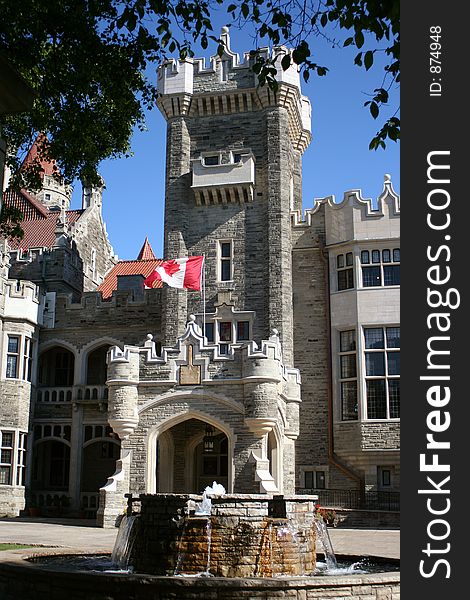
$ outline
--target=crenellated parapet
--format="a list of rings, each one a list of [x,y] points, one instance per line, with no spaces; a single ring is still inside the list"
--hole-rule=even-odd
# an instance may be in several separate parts
[[[299,232],[315,226],[317,219],[324,218],[325,240],[326,246],[358,239],[381,239],[398,238],[400,234],[400,198],[393,188],[390,175],[385,175],[383,191],[378,198],[375,205],[371,198],[363,198],[360,189],[349,190],[345,192],[341,201],[337,203],[334,195],[323,198],[315,199],[313,208],[305,211],[303,217],[300,211],[291,211],[293,229]]]
[[[283,362],[281,345],[277,330],[273,331],[268,340],[263,340],[259,346],[253,341],[231,347],[230,354],[221,354],[218,345],[209,343],[196,322],[196,318],[192,314],[184,332],[174,347],[164,347],[159,354],[152,335],[147,335],[147,340],[142,347],[126,346],[122,349],[114,347],[108,351],[109,422],[121,437],[133,432],[138,423],[136,417],[148,404],[148,396],[152,398],[150,404],[163,403],[189,395],[195,398],[205,394],[212,395],[237,413],[243,412],[245,425],[255,436],[263,436],[281,423],[286,435],[294,439],[298,434],[298,412],[300,401],[300,375],[298,370],[286,367]]]
[[[223,27],[221,37],[225,44],[225,50],[222,56],[212,55],[207,66],[204,58],[179,60],[170,59],[158,68],[158,91],[160,95],[157,103],[165,119],[169,120],[177,116],[202,117],[257,111],[273,107],[282,107],[286,109],[289,117],[289,132],[294,148],[303,153],[311,140],[311,107],[309,99],[301,94],[299,71],[294,63],[284,71],[281,65],[282,58],[291,51],[283,46],[271,49],[263,48],[258,53],[263,58],[273,60],[277,71],[278,90],[275,92],[267,86],[260,87],[255,74],[252,69],[255,59],[248,51],[240,61],[239,55],[231,50],[228,29]]]
[[[43,307],[41,303],[41,299],[38,287],[30,281],[18,280],[5,280],[3,284],[4,306],[3,304],[2,316],[6,318],[27,321],[34,325],[42,322]]]

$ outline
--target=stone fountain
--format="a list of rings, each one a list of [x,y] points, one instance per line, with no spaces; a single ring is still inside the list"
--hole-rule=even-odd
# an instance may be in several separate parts
[[[260,494],[240,494],[220,495],[212,493],[213,489],[207,488],[201,500],[200,496],[177,494],[140,495],[136,498],[128,497],[128,516],[122,527],[129,528],[127,519],[134,518],[132,535],[135,541],[125,557],[136,572],[158,575],[201,575],[221,577],[258,577],[295,576],[309,574],[315,570],[316,554],[315,496],[270,497]],[[140,503],[140,513],[131,517],[131,507]]]

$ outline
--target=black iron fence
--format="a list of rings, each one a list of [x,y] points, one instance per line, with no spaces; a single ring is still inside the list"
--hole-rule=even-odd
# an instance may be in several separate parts
[[[320,506],[324,506],[338,508],[369,510],[400,511],[400,493],[391,491],[372,491],[350,490],[324,489],[311,489],[301,488],[297,490],[297,494],[313,494],[317,495]]]

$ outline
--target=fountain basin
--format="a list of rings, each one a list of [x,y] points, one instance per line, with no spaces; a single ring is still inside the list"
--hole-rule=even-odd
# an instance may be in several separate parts
[[[227,600],[277,600],[282,597],[291,600],[307,600],[346,597],[350,600],[398,600],[400,596],[400,575],[398,571],[355,575],[308,577],[242,578],[159,576],[135,574],[59,571],[51,565],[40,566],[39,554],[46,557],[53,549],[42,549],[35,552],[36,557],[25,557],[24,551],[8,552],[0,566],[0,599],[5,600],[17,600],[21,598],[34,598],[38,600],[62,600],[66,598],[86,598],[90,600],[127,600],[138,597],[153,600]]]
[[[310,574],[314,571],[316,557],[315,496],[271,497],[259,494],[249,495],[236,494],[211,497],[211,512],[206,515],[193,514],[190,507],[198,505],[199,496],[173,494],[139,495],[140,511],[136,519],[135,542],[130,552],[129,562],[137,572],[158,575],[195,575],[203,573],[219,577],[259,577],[292,576]]]

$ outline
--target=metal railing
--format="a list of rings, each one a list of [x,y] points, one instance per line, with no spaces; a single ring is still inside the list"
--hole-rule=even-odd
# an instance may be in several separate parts
[[[318,501],[321,506],[325,506],[337,508],[368,510],[400,511],[400,493],[392,491],[373,491],[351,490],[325,489],[316,489],[298,488],[296,494],[313,494],[318,495]]]

